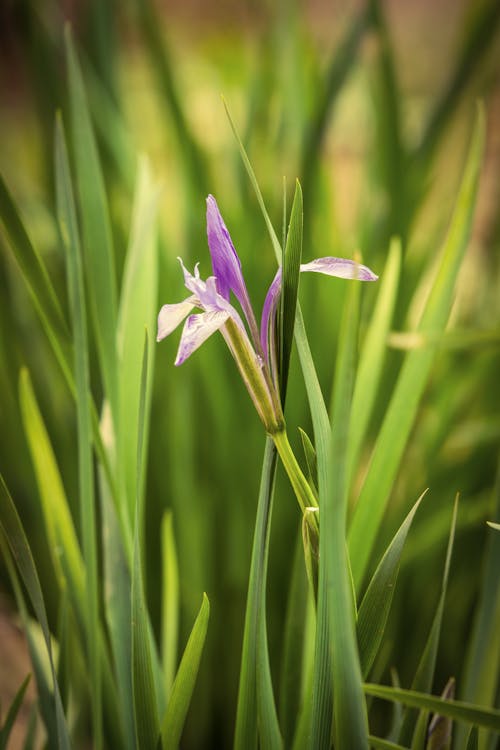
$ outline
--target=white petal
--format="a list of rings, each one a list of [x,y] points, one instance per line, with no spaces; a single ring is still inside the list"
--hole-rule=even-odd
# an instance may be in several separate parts
[[[216,331],[226,322],[230,315],[227,311],[212,311],[189,316],[184,326],[175,363],[176,366],[180,365]]]
[[[159,342],[171,333],[191,311],[197,303],[197,299],[194,295],[179,303],[163,305],[158,315],[157,341]]]
[[[301,272],[317,272],[336,277],[347,279],[356,279],[362,281],[374,281],[378,279],[378,276],[372,272],[369,268],[352,260],[333,257],[323,257],[306,264],[302,264],[300,268]]]

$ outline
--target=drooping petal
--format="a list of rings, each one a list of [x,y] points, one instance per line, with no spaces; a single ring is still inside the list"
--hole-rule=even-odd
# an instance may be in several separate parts
[[[207,235],[214,276],[216,277],[218,292],[228,301],[232,290],[241,304],[246,295],[246,288],[241,269],[241,262],[235,249],[229,233],[213,196],[209,195],[207,199]]]
[[[177,328],[177,327],[191,311],[196,306],[197,302],[196,296],[192,295],[180,303],[163,305],[159,312],[157,321],[158,325],[157,330],[157,342],[161,341]]]
[[[260,331],[262,351],[267,359],[269,359],[268,343],[270,326],[274,326],[276,309],[281,289],[282,270],[280,266],[277,271],[273,280],[267,292],[263,307],[261,319],[261,327]]]
[[[185,323],[178,349],[175,365],[179,366],[216,331],[221,328],[230,316],[229,312],[225,311],[210,311],[192,315],[188,317]]]
[[[317,272],[336,277],[347,279],[354,279],[362,281],[375,281],[379,278],[366,266],[359,264],[352,260],[333,257],[322,257],[300,266],[301,272]]]

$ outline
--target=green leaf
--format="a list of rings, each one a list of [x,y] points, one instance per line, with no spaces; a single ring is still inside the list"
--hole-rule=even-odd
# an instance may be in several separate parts
[[[479,744],[478,730],[477,727],[472,727],[470,731],[466,741],[465,750],[478,750]]]
[[[68,729],[63,709],[62,702],[57,680],[47,616],[41,588],[37,572],[29,544],[15,506],[2,476],[0,474],[0,524],[24,584],[27,590],[37,619],[41,627],[50,664],[55,700],[55,709],[58,743],[60,750],[69,750],[70,744]]]
[[[364,689],[365,693],[386,700],[400,702],[410,707],[432,711],[451,718],[458,722],[471,723],[478,726],[500,731],[500,710],[483,708],[472,704],[460,701],[449,701],[426,693],[379,685],[365,684]]]
[[[174,534],[172,512],[166,512],[163,517],[161,528],[162,550],[162,655],[162,664],[167,702],[172,689],[176,669],[178,642],[179,618],[179,578],[178,565]]]
[[[202,604],[189,638],[175,679],[170,698],[162,723],[161,731],[163,750],[176,750],[179,744],[184,724],[196,679],[206,636],[210,610],[208,597],[204,593]]]
[[[71,109],[72,141],[75,153],[76,172],[82,218],[84,254],[90,304],[101,369],[106,395],[110,402],[114,428],[118,432],[118,389],[116,343],[115,336],[117,325],[117,299],[113,243],[103,178],[89,112],[82,76],[69,25],[65,31],[66,54],[68,69],[70,103]]]
[[[39,490],[43,517],[50,551],[59,586],[63,590],[66,586],[70,587],[75,598],[82,602],[84,593],[84,566],[79,544],[66,495],[54,453],[33,389],[29,372],[24,368],[20,371],[19,394],[22,418]]]
[[[401,557],[408,532],[411,526],[415,514],[425,493],[423,493],[417,501],[405,519],[384,554],[371,580],[358,611],[357,630],[361,666],[363,677],[367,676],[372,666],[383,638],[398,575]]]
[[[314,490],[317,496],[317,491],[316,487],[317,481],[317,458],[315,449],[307,433],[299,427],[299,431],[301,439],[307,466],[307,476],[309,483]]]
[[[0,728],[0,750],[6,750],[8,741],[18,713],[21,707],[25,692],[31,677],[32,676],[28,674],[19,688],[8,710],[5,720]]]
[[[442,580],[440,596],[429,635],[412,684],[412,690],[417,691],[430,692],[433,681],[445,602],[452,553],[455,535],[458,506],[458,494],[454,504],[449,538]],[[406,711],[399,737],[400,742],[410,742],[412,737],[415,715],[415,711]]]
[[[360,452],[373,409],[381,379],[388,334],[391,325],[396,298],[401,264],[401,242],[397,239],[392,239],[386,263],[382,274],[375,308],[372,314],[363,345],[358,366],[353,396],[348,456],[349,480],[351,484]]]
[[[160,191],[153,182],[149,165],[145,158],[140,161],[135,194],[131,229],[124,270],[118,322],[117,347],[119,359],[120,431],[117,437],[119,452],[120,479],[124,484],[124,494],[127,498],[129,516],[132,521],[136,494],[136,484],[139,479],[142,494],[144,486],[144,473],[138,478],[137,429],[139,410],[141,371],[141,360],[144,342],[144,330],[154,331],[157,308],[157,264],[156,219]],[[141,465],[145,468],[149,429],[148,431],[155,347],[148,347],[148,379],[146,385],[144,439],[142,448]]]
[[[282,286],[280,298],[280,389],[282,404],[285,400],[292,344],[294,332],[302,253],[303,213],[302,191],[299,182],[297,181],[286,242],[285,251],[283,255]]]
[[[414,421],[421,398],[433,364],[435,350],[416,350],[408,353],[402,368],[376,444],[367,475],[357,503],[349,532],[349,547],[354,579],[357,587],[365,576],[373,546]],[[455,283],[468,240],[484,143],[484,111],[479,107],[466,165],[452,220],[442,251],[440,265],[425,308],[418,330],[424,333],[440,331],[446,326],[451,308]]]
[[[283,743],[286,748],[291,748],[301,705],[304,688],[303,649],[307,646],[304,637],[308,607],[308,583],[304,568],[301,536],[299,535],[297,541],[294,554],[283,636],[282,668],[280,682],[280,708],[279,712],[283,735]]]
[[[318,629],[320,633],[327,633],[332,656],[334,723],[335,746],[339,748],[368,748],[368,730],[366,704],[362,689],[361,671],[355,629],[353,591],[345,540],[348,496],[347,451],[352,393],[355,367],[358,326],[360,285],[353,282],[349,288],[341,326],[335,372],[331,419],[332,425],[331,448],[328,475],[327,492],[320,495],[320,537],[318,603]],[[325,599],[326,606],[321,607],[321,598]],[[327,619],[324,626],[321,622],[321,617]]]
[[[281,745],[269,672],[265,626],[265,600],[269,539],[277,454],[272,439],[268,438],[266,442],[262,470],[252,551],[245,618],[236,719],[234,746],[236,750],[257,747],[259,718],[264,721],[262,741],[268,742],[273,737]],[[270,714],[265,713],[267,708]]]
[[[137,463],[134,549],[131,602],[132,636],[132,678],[136,740],[139,747],[145,750],[156,750],[160,736],[159,707],[159,697],[157,693],[156,670],[155,659],[156,655],[154,641],[150,624],[144,587],[143,555],[144,533],[144,501],[141,483],[146,395],[148,375],[148,337],[145,333],[141,373],[137,433]]]
[[[66,254],[69,296],[75,346],[74,353],[77,415],[79,499],[85,566],[85,609],[86,641],[90,672],[92,716],[94,741],[97,748],[103,747],[102,710],[102,675],[99,654],[99,582],[93,460],[92,453],[92,440],[90,382],[85,298],[80,244],[72,186],[62,122],[59,117],[56,122],[55,143],[55,161],[57,212],[60,231]]]

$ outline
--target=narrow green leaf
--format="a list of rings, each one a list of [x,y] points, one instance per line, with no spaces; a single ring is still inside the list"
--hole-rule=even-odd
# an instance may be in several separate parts
[[[351,483],[375,401],[382,374],[382,369],[387,343],[387,336],[391,325],[398,286],[401,262],[401,242],[397,239],[392,239],[387,260],[382,273],[376,303],[364,341],[357,370],[352,406],[348,461],[349,471],[348,476]]]
[[[434,350],[415,350],[407,355],[377,441],[368,472],[355,509],[349,533],[349,547],[355,583],[358,587],[366,572],[373,546],[418,408],[435,356]],[[479,107],[466,165],[452,220],[443,248],[440,265],[419,326],[419,332],[435,332],[444,329],[449,316],[455,283],[467,243],[476,193],[484,140],[484,111]]]
[[[179,580],[178,565],[174,534],[172,513],[169,511],[164,514],[161,527],[162,552],[162,661],[166,698],[168,702],[174,681],[177,659],[179,620]]]
[[[137,427],[139,416],[139,407],[141,372],[141,360],[144,342],[144,329],[154,331],[157,302],[157,273],[156,218],[159,195],[159,189],[153,182],[148,162],[143,158],[140,162],[135,194],[131,229],[124,270],[118,322],[117,347],[119,358],[120,431],[118,435],[120,478],[124,485],[124,493],[127,498],[129,516],[132,521],[136,495],[136,483],[139,478],[142,494],[144,483],[144,474],[137,476]],[[148,347],[148,380],[146,385],[144,438],[140,463],[145,467],[153,370],[155,347]]]
[[[202,604],[189,638],[175,679],[170,698],[162,723],[161,731],[163,750],[176,750],[179,744],[184,724],[196,679],[206,636],[210,610],[208,597],[204,593]]]
[[[347,457],[351,402],[355,366],[359,308],[360,284],[352,283],[349,288],[340,332],[332,401],[332,429],[330,463],[328,476],[327,493],[320,496],[320,538],[318,604],[318,629],[324,632],[319,620],[322,615],[327,619],[326,631],[328,635],[332,657],[335,747],[368,748],[368,731],[366,706],[361,683],[361,671],[356,638],[352,586],[345,540],[348,496]],[[322,596],[326,598],[326,607],[322,609],[320,605]]]
[[[294,332],[302,253],[303,211],[302,191],[299,182],[297,181],[283,258],[282,285],[280,300],[280,392],[283,404],[285,400],[292,344]]]
[[[58,745],[61,750],[69,750],[70,744],[68,729],[63,709],[61,697],[57,681],[49,628],[43,596],[37,572],[29,544],[15,506],[2,476],[0,474],[0,523],[24,584],[27,590],[37,619],[41,627],[49,659],[54,690]]]
[[[52,560],[61,590],[68,586],[72,591],[76,599],[82,601],[84,592],[84,565],[77,536],[56,459],[34,393],[29,372],[24,368],[20,372],[19,387],[19,395],[22,419],[35,471],[39,491],[44,522]]]
[[[304,640],[304,634],[306,622],[308,597],[308,583],[304,568],[304,563],[301,534],[297,540],[293,561],[292,570],[285,621],[281,676],[280,683],[280,719],[283,735],[283,743],[286,748],[291,748],[298,718],[304,690],[304,680],[302,651],[305,645]]]
[[[261,642],[266,633],[261,624],[266,612],[262,608],[265,598],[268,550],[272,501],[277,455],[272,439],[267,437],[262,468],[249,578],[242,651],[234,744],[235,750],[257,747],[259,709],[262,705],[259,700],[257,682],[267,680],[268,674],[265,670],[265,655],[267,644]],[[261,695],[269,690],[264,686]],[[259,672],[256,666],[260,663]],[[274,707],[274,697],[272,703]]]
[[[458,506],[458,494],[454,504],[447,550],[442,580],[440,596],[433,621],[426,644],[419,663],[412,685],[412,691],[430,692],[433,681],[445,602],[452,553],[455,535]],[[404,717],[399,739],[402,743],[411,741],[415,719],[415,712],[407,711]]]
[[[55,143],[55,161],[57,212],[60,231],[66,254],[68,286],[75,347],[74,351],[77,416],[78,450],[79,498],[85,567],[86,639],[90,673],[93,732],[96,748],[103,747],[102,708],[102,675],[99,654],[99,582],[94,481],[93,469],[90,383],[85,298],[79,234],[67,152],[61,118],[56,120]]]
[[[399,570],[400,562],[407,535],[416,512],[425,493],[425,491],[416,502],[398,530],[384,554],[371,580],[358,611],[357,632],[361,666],[363,677],[367,677],[382,641],[393,597]]]
[[[150,645],[150,639],[147,610],[142,575],[141,555],[139,545],[139,533],[136,527],[134,551],[134,564],[132,580],[132,609],[131,613],[132,621],[132,678],[136,735],[137,746],[146,750],[156,750],[160,734],[160,728]]]
[[[317,485],[317,458],[315,449],[307,433],[299,427],[299,431],[306,461],[307,469],[307,477],[310,485],[315,489],[315,493],[317,494],[316,483]]]
[[[107,397],[110,403],[114,426],[117,431],[118,402],[117,360],[115,335],[117,324],[117,299],[113,244],[103,178],[97,148],[90,118],[82,76],[69,25],[65,31],[66,54],[68,69],[72,133],[72,140],[75,153],[76,173],[80,200],[84,245],[84,253],[91,309],[101,369]]]
[[[460,701],[448,701],[436,696],[416,691],[379,685],[365,684],[364,689],[365,693],[385,700],[400,702],[410,707],[432,711],[451,718],[458,722],[471,723],[478,726],[500,731],[500,710],[483,708],[472,704]]]
[[[7,712],[5,720],[0,728],[0,750],[6,750],[8,741],[18,713],[21,707],[25,692],[31,677],[32,676],[28,674],[19,688]]]

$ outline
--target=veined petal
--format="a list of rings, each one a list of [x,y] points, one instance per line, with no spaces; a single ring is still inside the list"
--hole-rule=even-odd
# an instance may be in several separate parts
[[[180,303],[163,305],[159,312],[157,321],[158,325],[157,332],[157,342],[161,341],[171,333],[184,319],[198,303],[197,298],[193,295]]]
[[[205,312],[198,314],[190,315],[186,320],[179,345],[175,365],[179,366],[216,331],[225,323],[230,316],[230,312],[217,310],[215,311]]]
[[[233,291],[241,304],[246,295],[246,290],[241,268],[241,262],[235,249],[229,233],[213,196],[209,195],[207,199],[207,231],[208,243],[212,262],[213,272],[217,281],[218,293],[228,301],[230,297],[230,291]]]
[[[333,257],[324,257],[313,260],[309,263],[300,265],[301,272],[317,272],[336,277],[347,279],[354,279],[362,281],[376,281],[379,277],[371,271],[366,265],[359,264],[352,260]]]

